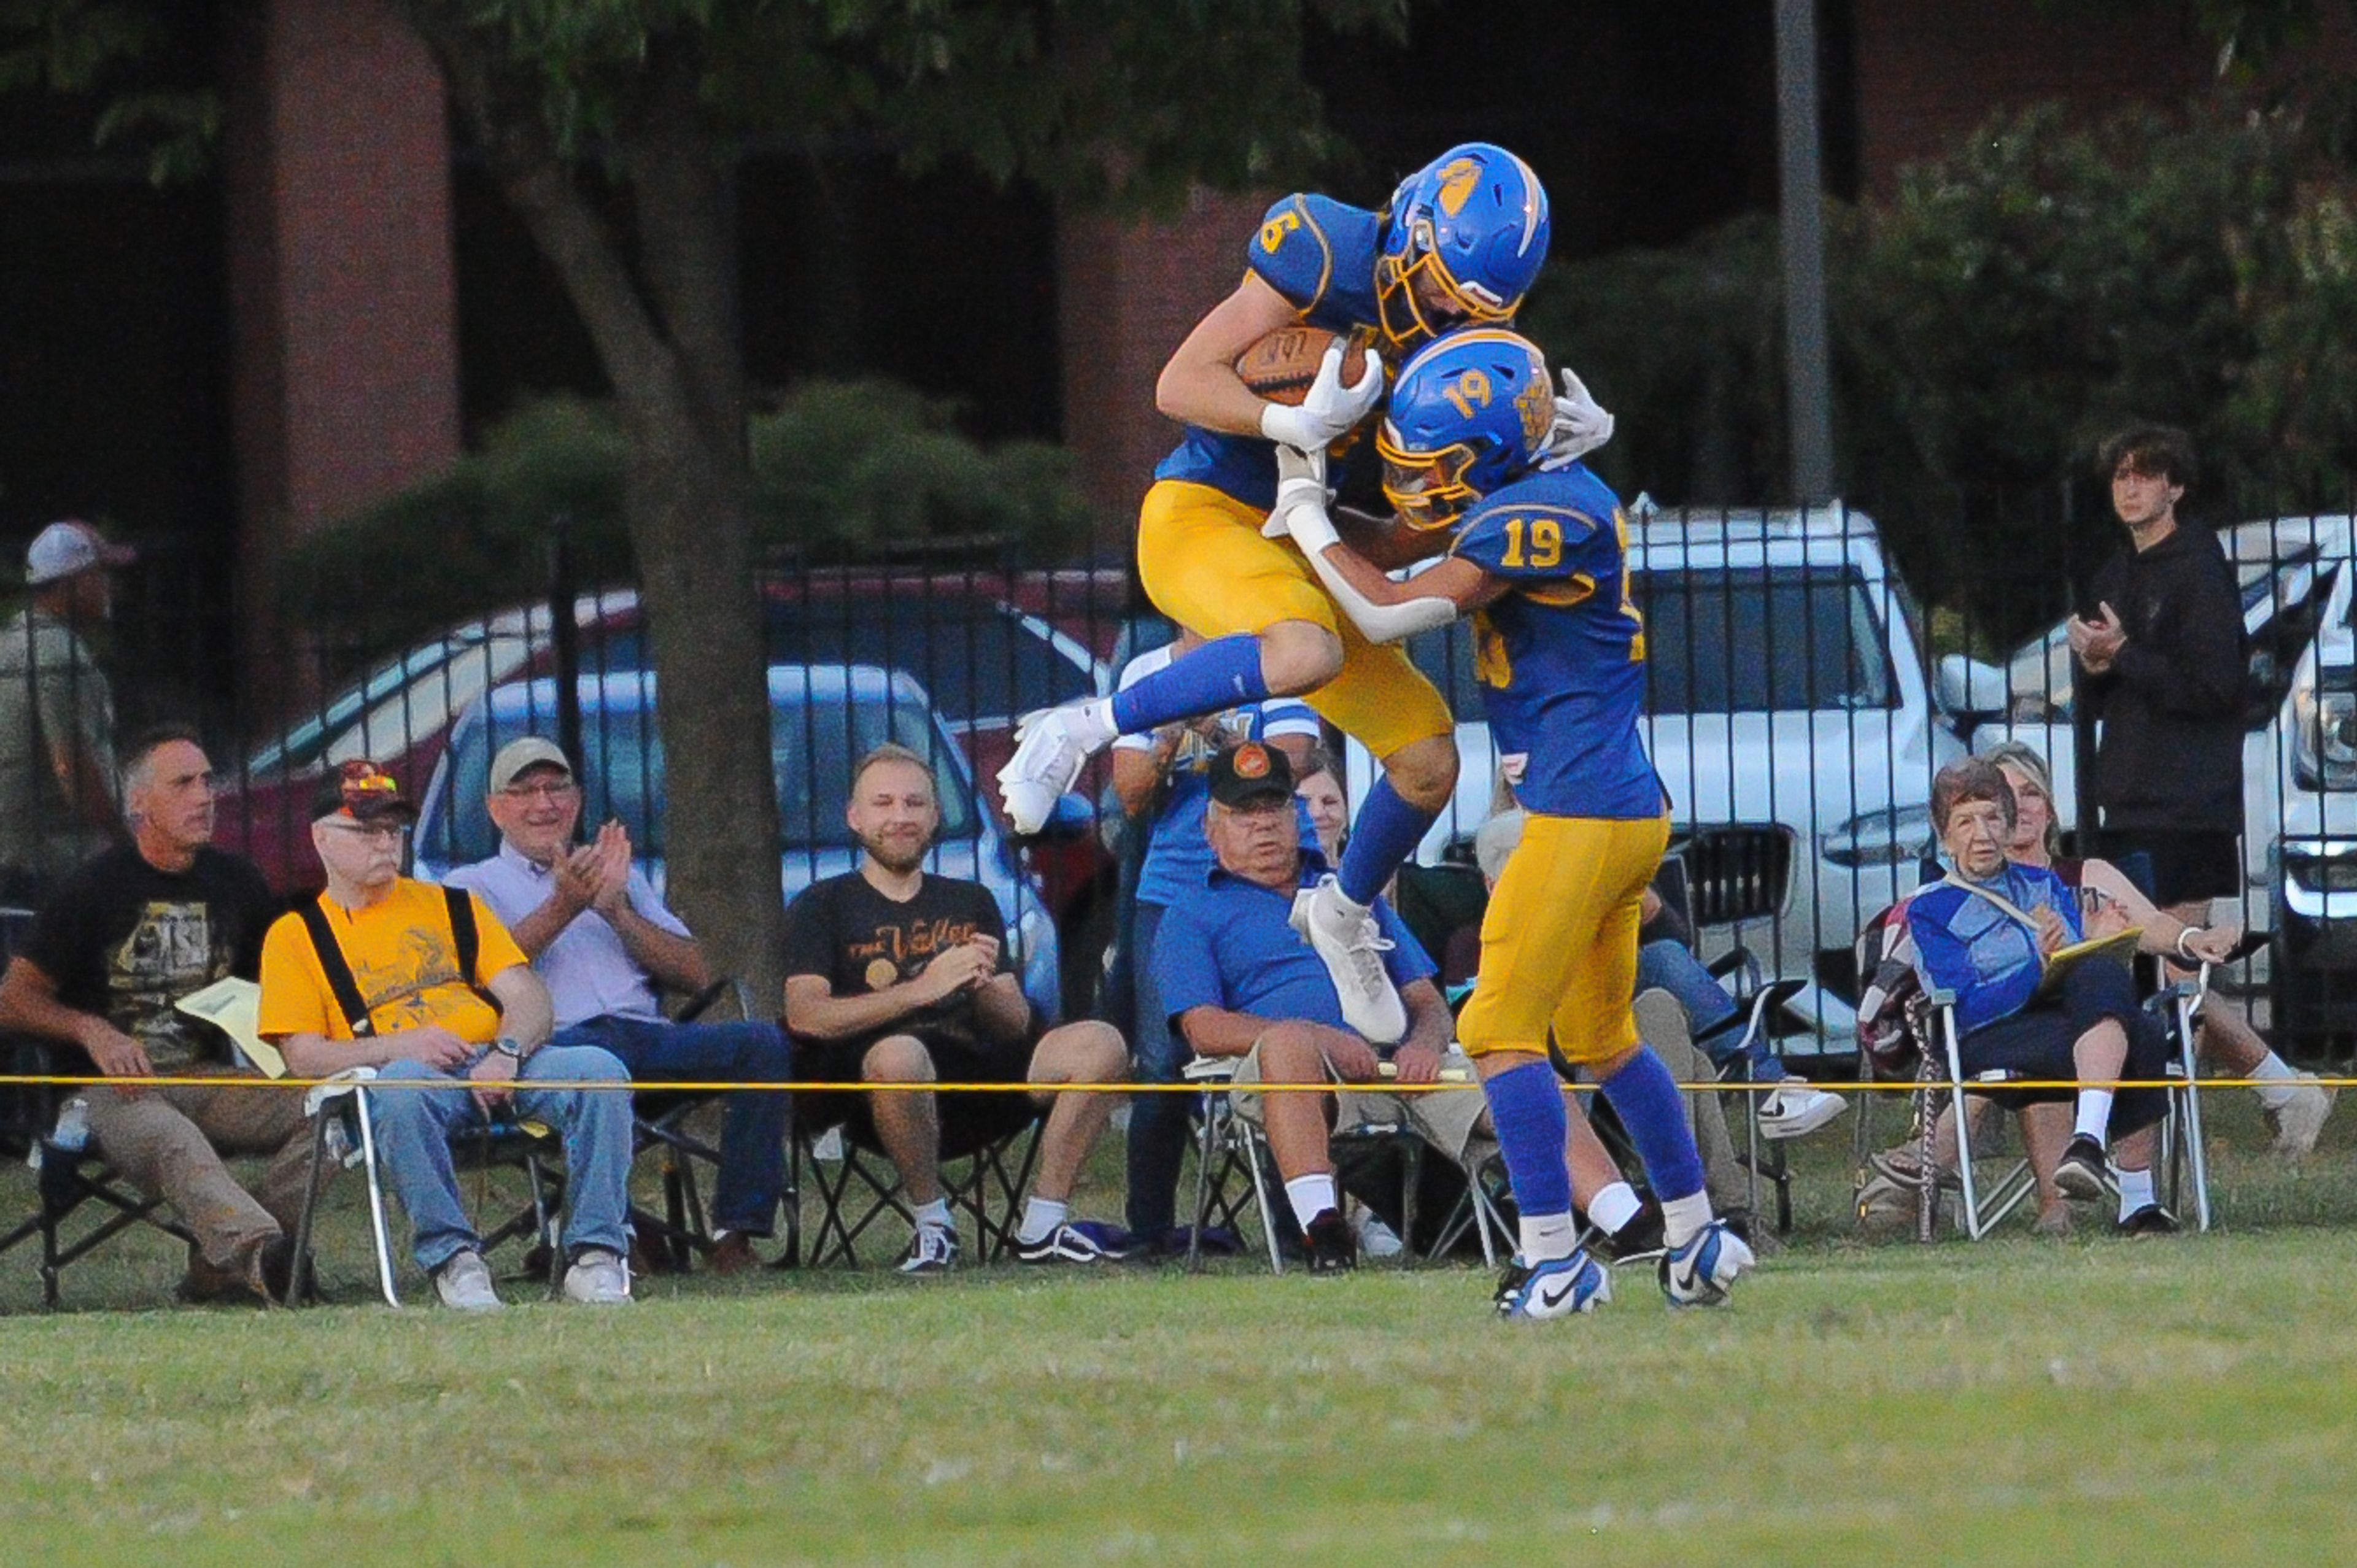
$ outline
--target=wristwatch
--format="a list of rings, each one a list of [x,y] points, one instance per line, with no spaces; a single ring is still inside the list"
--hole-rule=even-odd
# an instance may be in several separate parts
[[[521,1065],[525,1053],[519,1043],[511,1037],[501,1036],[492,1041],[492,1049],[499,1054],[509,1058]]]

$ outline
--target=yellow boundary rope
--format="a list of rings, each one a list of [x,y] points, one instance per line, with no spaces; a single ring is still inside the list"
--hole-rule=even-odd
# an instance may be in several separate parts
[[[942,1092],[1194,1094],[1238,1089],[1252,1093],[1330,1092],[1337,1088],[1412,1094],[1479,1090],[1474,1080],[1404,1086],[1389,1079],[1316,1083],[1249,1083],[1232,1086],[1224,1079],[1191,1083],[1013,1081],[785,1082],[529,1079],[475,1080],[457,1074],[429,1078],[275,1078],[224,1073],[138,1077],[56,1074],[0,1075],[0,1088],[109,1086],[143,1089],[194,1087],[296,1090],[321,1087],[361,1087],[375,1090],[434,1090],[498,1081],[538,1090],[652,1091],[711,1094],[747,1092],[848,1093]],[[1932,1088],[1985,1094],[2076,1090],[2083,1088],[2176,1090],[2186,1087],[2184,1079],[2027,1079],[1993,1081],[1930,1079]],[[1915,1093],[1926,1085],[1922,1080],[1874,1081],[1809,1080],[1811,1087],[1830,1093]],[[1678,1082],[1684,1092],[1764,1093],[1786,1086],[1779,1082]],[[2256,1089],[2276,1080],[2203,1078],[2195,1083],[2201,1090]],[[2303,1079],[2307,1086],[2332,1089],[2357,1088],[2357,1077]],[[1594,1084],[1566,1084],[1566,1089],[1593,1090]]]

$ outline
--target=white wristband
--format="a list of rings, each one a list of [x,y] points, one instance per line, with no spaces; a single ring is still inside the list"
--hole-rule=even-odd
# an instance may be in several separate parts
[[[2203,961],[2189,950],[2186,945],[2188,940],[2197,929],[2188,924],[2182,926],[2175,943],[2176,950],[2179,956],[2190,962],[2199,962]]]

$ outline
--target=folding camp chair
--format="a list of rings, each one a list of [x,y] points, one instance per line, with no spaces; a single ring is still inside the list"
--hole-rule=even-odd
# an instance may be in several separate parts
[[[1188,1266],[1199,1267],[1200,1239],[1208,1227],[1223,1223],[1240,1232],[1247,1207],[1258,1216],[1273,1273],[1284,1272],[1278,1221],[1271,1206],[1266,1141],[1260,1129],[1234,1112],[1231,1093],[1239,1058],[1198,1057],[1181,1069],[1186,1080],[1203,1089],[1197,1104],[1197,1197]],[[1442,1257],[1470,1230],[1477,1235],[1487,1266],[1497,1267],[1500,1244],[1512,1252],[1514,1237],[1499,1207],[1503,1177],[1493,1142],[1479,1139],[1467,1150],[1465,1191],[1438,1226],[1426,1258]],[[1428,1144],[1411,1122],[1370,1122],[1333,1135],[1332,1149],[1339,1166],[1353,1144],[1396,1144],[1403,1155],[1400,1236],[1412,1246],[1418,1229],[1416,1209]]]
[[[1975,1084],[1997,1089],[2018,1076],[2010,1072],[1991,1072],[1966,1079],[1961,1067],[1961,1032],[1957,1024],[1955,994],[1944,989],[1927,992],[1932,1037],[1938,1050],[1922,1052],[1916,1099],[1921,1179],[1919,1189],[1918,1240],[1932,1240],[1941,1167],[1937,1155],[1936,1124],[1942,1098],[1953,1105],[1957,1153],[1959,1219],[1970,1237],[1978,1241],[2035,1191],[2035,1179],[2027,1156],[2018,1160],[1992,1185],[1984,1185],[1977,1175],[1972,1143],[1973,1116],[1964,1100]]]
[[[71,1137],[60,1142],[53,1119],[48,1127],[32,1132],[28,1158],[36,1168],[37,1210],[0,1238],[1,1254],[38,1236],[40,1240],[39,1273],[44,1306],[54,1308],[60,1301],[62,1271],[126,1230],[145,1223],[193,1248],[194,1235],[169,1214],[163,1197],[150,1197],[128,1187],[97,1144]],[[83,1062],[64,1069],[44,1042],[21,1039],[13,1042],[14,1071],[25,1076],[48,1076],[61,1070],[88,1070]],[[73,1217],[84,1211],[97,1221],[87,1229],[76,1227]]]
[[[899,1176],[881,1152],[856,1141],[840,1122],[806,1140],[798,1137],[811,1162],[811,1188],[821,1208],[809,1249],[810,1264],[857,1267],[857,1240],[889,1214],[913,1228],[914,1212],[902,1195]],[[1023,1127],[962,1154],[944,1157],[938,1163],[943,1196],[953,1214],[962,1214],[971,1222],[976,1240],[975,1258],[984,1263],[1000,1261],[1011,1251],[1046,1115],[1044,1110]],[[800,1157],[790,1161],[791,1178]]]

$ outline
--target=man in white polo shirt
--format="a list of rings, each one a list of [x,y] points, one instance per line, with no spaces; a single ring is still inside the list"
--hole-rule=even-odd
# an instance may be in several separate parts
[[[710,972],[699,945],[632,863],[631,844],[620,822],[608,821],[587,844],[576,842],[583,804],[580,786],[565,753],[547,739],[526,736],[496,754],[489,776],[489,811],[502,837],[495,856],[452,872],[445,881],[478,894],[505,924],[552,995],[555,1015],[554,1044],[599,1046],[624,1062],[634,1082],[787,1082],[790,1058],[785,1036],[772,1022],[673,1024],[660,1010],[658,990],[691,993],[709,984]],[[790,1104],[786,1092],[740,1091],[727,1094],[713,1217],[716,1231],[705,1265],[716,1273],[735,1273],[758,1262],[751,1240],[771,1235],[784,1184],[784,1147]]]

